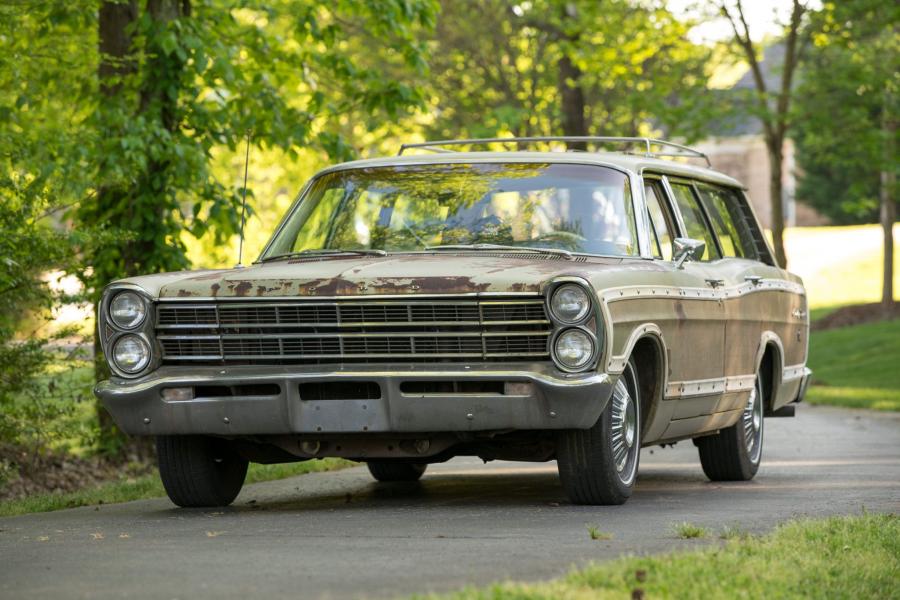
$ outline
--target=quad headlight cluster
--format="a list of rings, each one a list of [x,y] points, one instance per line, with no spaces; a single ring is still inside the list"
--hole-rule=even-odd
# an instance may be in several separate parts
[[[596,335],[588,325],[594,315],[593,302],[587,289],[578,283],[564,283],[553,290],[548,301],[550,316],[558,327],[551,341],[551,353],[554,361],[560,369],[570,372],[576,372],[585,370],[594,364],[599,350],[599,343]]]
[[[138,375],[150,365],[152,358],[152,348],[143,330],[147,324],[150,307],[149,302],[144,296],[134,291],[126,289],[111,292],[106,300],[101,303],[101,324],[105,323],[107,331],[101,330],[101,339],[105,340],[104,349],[110,366],[115,373],[126,377]]]

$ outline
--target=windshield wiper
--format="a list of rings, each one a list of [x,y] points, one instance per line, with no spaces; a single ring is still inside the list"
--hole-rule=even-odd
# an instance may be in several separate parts
[[[430,246],[426,246],[425,250],[455,250],[496,251],[500,250],[505,251],[517,251],[559,255],[564,257],[568,260],[573,260],[573,254],[569,251],[561,249],[551,248],[530,247],[483,243],[475,244],[450,244]]]
[[[364,255],[387,256],[387,252],[380,249],[306,249],[301,251],[285,253],[264,258],[259,262],[267,262],[279,260],[307,256],[320,256],[343,255],[351,254],[358,255]]]

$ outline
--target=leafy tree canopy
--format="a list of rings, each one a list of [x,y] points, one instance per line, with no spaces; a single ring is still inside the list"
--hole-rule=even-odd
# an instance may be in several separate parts
[[[475,0],[468,2],[443,1],[431,64],[435,91],[435,120],[426,128],[433,137],[490,136],[498,134],[531,135],[643,135],[661,129],[671,136],[699,137],[713,107],[705,88],[710,50],[687,41],[686,34],[693,24],[679,20],[658,3],[626,0],[537,0],[525,3],[512,0]]]
[[[878,221],[881,172],[898,170],[895,152],[897,137],[896,122],[900,101],[900,5],[876,0],[845,0],[827,4],[824,10],[816,15],[818,33],[814,36],[798,91],[803,103],[795,133],[800,177],[797,196],[840,224]]]

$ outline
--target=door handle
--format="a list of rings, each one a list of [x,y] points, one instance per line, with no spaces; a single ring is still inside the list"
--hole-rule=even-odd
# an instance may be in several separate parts
[[[749,275],[744,277],[745,281],[752,283],[754,285],[759,285],[762,281],[763,277],[758,275]]]
[[[715,288],[722,286],[726,283],[723,279],[705,279],[706,283],[712,287]]]

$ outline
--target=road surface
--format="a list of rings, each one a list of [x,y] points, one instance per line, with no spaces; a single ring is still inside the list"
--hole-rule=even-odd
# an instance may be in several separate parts
[[[0,598],[223,598],[227,597],[388,598],[510,579],[535,580],[560,576],[574,566],[631,553],[651,553],[717,542],[715,535],[706,540],[677,540],[671,528],[684,520],[719,531],[726,525],[761,533],[792,517],[900,510],[900,415],[803,406],[795,419],[767,419],[764,463],[754,482],[715,484],[704,479],[693,445],[685,441],[670,449],[644,449],[636,491],[623,507],[588,507],[567,505],[553,464],[495,462],[484,465],[470,458],[430,467],[420,484],[375,484],[363,467],[247,486],[232,508],[217,511],[177,509],[162,499],[0,519]],[[594,526],[613,535],[611,541],[591,541],[586,527]]]

